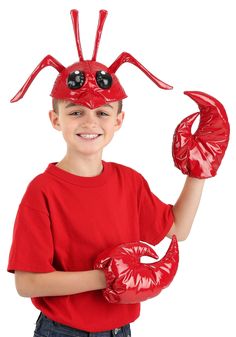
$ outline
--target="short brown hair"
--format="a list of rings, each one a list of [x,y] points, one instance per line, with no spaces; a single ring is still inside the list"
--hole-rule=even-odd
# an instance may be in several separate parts
[[[53,111],[56,113],[58,113],[59,103],[64,101],[63,99],[59,99],[53,98],[52,101]],[[118,114],[121,113],[123,105],[123,101],[121,100],[119,101],[118,102],[118,110],[117,112]]]

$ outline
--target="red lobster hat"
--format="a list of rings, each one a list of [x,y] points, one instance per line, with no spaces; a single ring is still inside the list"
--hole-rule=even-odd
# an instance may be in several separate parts
[[[79,57],[79,61],[66,68],[51,55],[47,55],[38,65],[20,90],[10,102],[15,102],[22,98],[35,78],[42,69],[48,66],[52,66],[59,72],[50,95],[57,99],[69,100],[77,104],[85,106],[91,109],[94,109],[107,103],[121,100],[127,97],[127,96],[118,79],[115,74],[117,70],[123,63],[128,62],[136,66],[141,70],[158,86],[163,89],[172,89],[172,86],[168,85],[157,78],[151,73],[131,55],[125,52],[121,53],[115,61],[108,67],[96,61],[96,57],[103,27],[107,14],[107,10],[100,10],[99,14],[99,18],[92,60],[84,60],[80,40],[79,28],[78,11],[76,10],[71,10],[71,15],[75,37]]]

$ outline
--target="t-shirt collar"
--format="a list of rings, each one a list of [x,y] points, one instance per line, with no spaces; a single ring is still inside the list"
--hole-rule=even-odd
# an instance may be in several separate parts
[[[79,176],[77,175],[64,170],[56,166],[57,162],[51,163],[50,163],[45,171],[45,172],[53,175],[60,179],[72,184],[79,185],[83,187],[94,187],[102,185],[106,183],[108,177],[111,173],[111,167],[110,163],[108,163],[102,160],[103,169],[101,173],[99,175],[92,177],[87,177]]]

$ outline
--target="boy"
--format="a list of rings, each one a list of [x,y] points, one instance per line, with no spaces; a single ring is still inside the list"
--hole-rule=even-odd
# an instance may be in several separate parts
[[[122,125],[124,112],[118,112],[118,101],[93,110],[63,100],[58,105],[58,112],[50,111],[50,119],[54,128],[61,131],[67,144],[67,153],[59,163],[50,165],[45,173],[35,178],[30,184],[21,204],[16,221],[16,231],[21,230],[21,236],[13,251],[8,270],[15,270],[16,286],[20,296],[32,297],[34,305],[46,313],[52,320],[87,331],[100,331],[118,328],[136,319],[139,309],[139,305],[114,305],[105,302],[98,290],[106,287],[105,277],[101,270],[92,270],[93,262],[97,254],[105,248],[124,242],[143,240],[156,245],[165,235],[176,234],[180,241],[186,238],[199,203],[204,181],[188,177],[185,187],[179,200],[173,208],[174,224],[170,206],[159,203],[151,193],[144,179],[138,174],[116,164],[102,162],[102,150],[111,140],[114,134]],[[116,180],[122,184],[143,184],[143,201],[142,210],[144,219],[138,219],[135,210],[136,196],[130,194],[122,201],[122,187],[113,185]],[[155,209],[151,208],[150,202],[155,202],[159,217],[157,233],[148,228],[150,213],[154,216]],[[146,232],[139,236],[137,223],[146,220]],[[79,320],[74,311],[75,306],[86,315]],[[106,321],[102,321],[96,310],[102,311],[101,301]],[[57,308],[56,312],[49,313],[48,309]],[[69,316],[72,320],[65,319],[62,315]],[[122,176],[118,181],[117,174]],[[49,229],[56,224],[57,228]],[[93,303],[97,300],[98,307]],[[87,232],[87,238],[83,232]],[[79,240],[74,242],[73,238]]]
[[[76,100],[56,97],[56,87],[63,76],[62,73],[54,86],[53,95],[53,110],[49,112],[50,121],[55,129],[61,132],[67,145],[67,151],[61,162],[49,164],[45,172],[38,176],[30,183],[19,207],[15,224],[13,242],[7,271],[15,272],[16,288],[21,296],[30,297],[34,305],[42,312],[37,322],[35,336],[73,336],[88,337],[92,332],[94,336],[131,336],[129,323],[134,321],[139,316],[140,304],[111,304],[105,300],[101,290],[106,288],[107,281],[103,270],[94,270],[94,261],[99,253],[110,247],[134,241],[145,241],[156,246],[165,236],[171,237],[174,233],[180,241],[187,238],[200,201],[204,180],[188,176],[179,198],[174,206],[164,204],[151,192],[145,179],[137,172],[127,167],[114,163],[108,163],[102,160],[103,149],[113,138],[115,132],[121,128],[124,118],[121,99],[114,95],[112,99],[105,100],[104,104],[98,105],[97,91],[90,95],[90,102],[80,97]],[[73,81],[67,84],[69,88],[86,85],[84,73],[73,72]],[[107,74],[100,89],[107,84]],[[176,135],[177,139],[181,132],[180,131]]]

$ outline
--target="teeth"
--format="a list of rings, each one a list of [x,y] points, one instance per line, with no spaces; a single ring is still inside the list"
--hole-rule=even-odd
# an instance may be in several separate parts
[[[98,137],[98,134],[80,134],[80,137],[88,139],[92,139]]]

